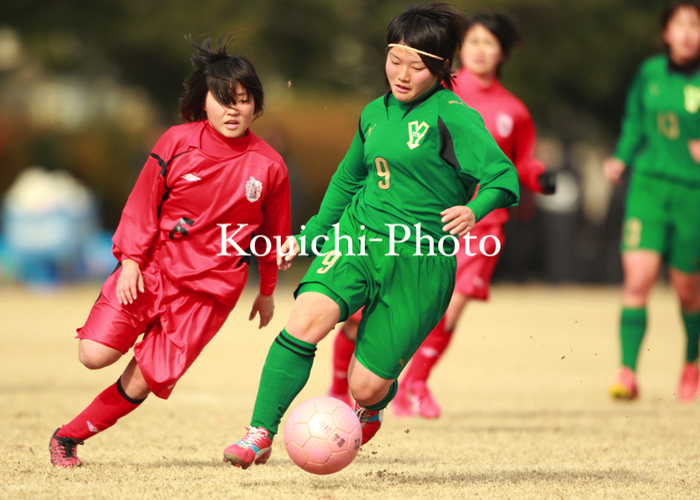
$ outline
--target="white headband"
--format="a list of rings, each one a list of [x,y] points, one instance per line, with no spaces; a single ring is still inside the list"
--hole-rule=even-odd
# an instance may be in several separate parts
[[[435,59],[442,60],[446,60],[442,57],[440,57],[418,49],[402,44],[391,43],[393,44],[388,44],[388,47],[398,47],[413,51],[419,54],[427,56]]]

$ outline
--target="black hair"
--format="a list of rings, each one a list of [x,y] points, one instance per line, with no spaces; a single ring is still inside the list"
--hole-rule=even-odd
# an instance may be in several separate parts
[[[492,33],[498,40],[504,59],[508,58],[517,44],[521,42],[521,37],[516,20],[511,16],[505,13],[489,12],[478,12],[469,17],[467,31],[477,25],[482,25]]]
[[[496,75],[500,77],[503,64],[510,56],[513,50],[521,41],[521,37],[517,23],[514,17],[502,12],[490,12],[482,11],[471,15],[468,19],[467,33],[473,26],[482,25],[495,36],[499,43],[503,59],[498,65],[496,69]]]
[[[185,91],[179,101],[180,115],[184,123],[206,119],[206,113],[204,109],[208,90],[212,93],[213,97],[221,104],[229,107],[235,104],[237,98],[236,91],[237,83],[241,85],[254,100],[254,112],[257,117],[263,112],[264,100],[264,94],[262,85],[251,62],[245,56],[236,56],[227,54],[227,47],[233,40],[230,35],[225,35],[220,38],[217,46],[213,46],[211,39],[207,38],[201,45],[196,44],[190,35],[184,36],[191,46],[191,64],[196,68],[194,72],[184,83]]]
[[[409,7],[391,21],[387,29],[387,44],[402,43],[408,46],[434,55],[445,59],[441,60],[420,54],[421,59],[430,72],[438,77],[448,89],[452,89],[451,70],[452,63],[456,53],[461,47],[467,26],[467,19],[461,12],[449,4],[435,2],[423,5],[417,3]]]
[[[661,17],[661,25],[662,29],[666,29],[670,20],[676,12],[679,9],[683,7],[693,7],[700,15],[700,0],[670,0],[664,10]]]

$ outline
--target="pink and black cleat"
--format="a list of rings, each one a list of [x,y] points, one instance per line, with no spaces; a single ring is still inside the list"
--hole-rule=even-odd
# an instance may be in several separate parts
[[[82,440],[67,437],[55,436],[61,430],[58,428],[51,437],[50,442],[51,463],[55,466],[67,468],[78,467],[82,466],[82,462],[76,455],[76,446],[85,444]]]

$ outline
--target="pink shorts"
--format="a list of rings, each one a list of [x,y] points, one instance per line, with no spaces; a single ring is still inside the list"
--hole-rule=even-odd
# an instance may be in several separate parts
[[[501,251],[505,241],[502,225],[491,225],[481,227],[478,223],[471,232],[471,237],[469,251],[477,255],[471,256],[467,255],[463,246],[457,254],[457,260],[456,283],[454,292],[478,300],[488,300],[491,280],[500,253],[493,255],[497,249],[496,238],[500,244]],[[460,239],[460,244],[464,245],[464,239]]]
[[[155,261],[149,260],[142,271],[146,293],[140,293],[133,304],[120,305],[116,296],[116,287],[122,268],[118,268],[105,282],[98,299],[91,309],[85,325],[77,330],[77,338],[91,340],[125,353],[132,347],[138,364],[151,391],[158,397],[165,399],[169,397],[175,385],[222,326],[233,308],[220,303],[213,295],[177,287],[164,275]],[[136,344],[137,339],[143,332],[145,336]]]

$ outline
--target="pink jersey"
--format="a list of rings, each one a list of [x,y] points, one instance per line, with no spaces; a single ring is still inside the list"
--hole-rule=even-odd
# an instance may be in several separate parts
[[[246,273],[241,273],[241,265],[246,267],[249,259],[251,240],[255,236],[261,236],[256,243],[261,278],[260,293],[271,296],[277,283],[276,248],[275,236],[284,240],[290,233],[290,195],[287,169],[280,155],[250,131],[247,136],[235,139],[225,138],[216,132],[206,120],[172,127],[158,141],[148,159],[124,208],[121,220],[113,239],[113,252],[117,260],[132,259],[143,268],[147,260],[152,258],[175,285],[213,295],[224,304],[234,306],[245,284]],[[264,237],[273,244],[268,250]]]
[[[488,87],[484,87],[466,68],[462,68],[455,78],[453,91],[468,105],[480,113],[487,128],[501,149],[516,166],[521,184],[534,192],[541,193],[542,191],[538,178],[545,170],[544,165],[533,157],[536,137],[535,129],[529,112],[524,104],[494,79]],[[508,209],[498,209],[486,216],[479,224],[483,225],[494,224],[504,224],[509,218]]]

